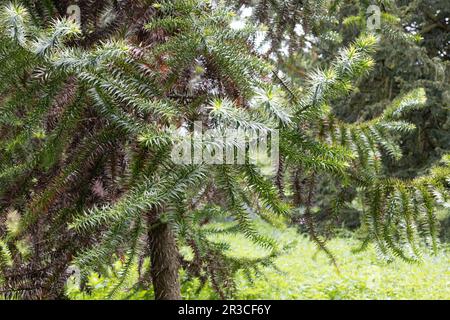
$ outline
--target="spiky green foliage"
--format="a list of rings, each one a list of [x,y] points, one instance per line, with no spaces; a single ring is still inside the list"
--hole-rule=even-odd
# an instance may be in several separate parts
[[[404,157],[397,162],[387,162],[387,169],[395,175],[412,178],[424,172],[449,151],[448,128],[448,63],[448,50],[444,50],[448,43],[442,37],[448,28],[448,19],[449,13],[441,1],[379,1],[381,21],[379,30],[374,30],[380,37],[380,49],[373,58],[377,63],[371,75],[349,99],[340,103],[341,107],[335,111],[339,117],[354,120],[358,118],[368,118],[380,113],[394,97],[403,94],[421,86],[426,92],[427,96],[426,108],[408,114],[404,119],[415,124],[417,129],[403,140]],[[349,41],[366,29],[367,2],[354,1],[350,4],[341,5],[335,13],[340,22],[358,20],[358,27],[343,23],[341,27],[337,25],[333,28],[341,34],[344,42]],[[335,43],[323,49],[327,53],[340,44]],[[317,49],[322,52],[322,47]],[[375,86],[378,90],[372,90]]]
[[[272,239],[260,234],[254,224],[255,216],[267,221],[289,219],[306,228],[312,240],[336,263],[323,238],[316,232],[314,210],[318,180],[325,178],[344,186],[355,184],[366,207],[364,215],[367,241],[375,241],[384,257],[397,256],[412,261],[419,257],[422,237],[436,249],[436,221],[433,210],[448,198],[448,168],[436,167],[430,175],[411,181],[396,180],[384,174],[382,159],[383,152],[398,159],[401,151],[395,139],[414,128],[401,117],[424,104],[424,90],[417,89],[393,101],[387,109],[372,120],[348,123],[334,116],[334,102],[357,90],[358,80],[371,70],[377,39],[374,35],[362,36],[338,53],[334,62],[311,73],[303,88],[298,88],[254,52],[254,28],[230,28],[234,15],[224,6],[200,0],[175,0],[149,4],[144,1],[134,1],[132,8],[141,8],[120,22],[117,4],[107,2],[105,7],[115,22],[103,30],[95,30],[98,12],[86,16],[81,26],[62,18],[36,23],[41,14],[18,4],[9,4],[1,8],[0,58],[5,67],[0,72],[0,212],[14,212],[14,229],[0,223],[0,264],[4,287],[28,298],[53,298],[62,296],[67,267],[75,262],[86,276],[91,269],[102,270],[118,257],[124,261],[118,283],[106,297],[113,298],[124,283],[133,263],[157,256],[152,251],[155,231],[165,225],[176,245],[190,247],[194,259],[180,261],[189,278],[198,277],[203,286],[208,280],[222,298],[233,296],[233,274],[240,270],[249,275],[272,262],[284,248]],[[235,139],[225,141],[212,136],[200,141],[194,132],[198,123],[215,133],[222,133],[228,128],[245,131],[247,140],[255,133],[280,134],[279,167],[266,166],[263,155],[254,154],[252,148]],[[202,161],[178,164],[171,155],[174,145],[190,138],[206,154],[228,145],[244,151],[245,164],[213,164]],[[211,236],[225,232],[241,234],[271,252],[265,259],[234,259],[227,255],[227,244],[212,241]],[[151,261],[134,287],[147,286],[158,261]],[[232,227],[226,229],[208,228],[209,221],[234,220]],[[336,196],[336,211],[346,203],[339,192]],[[179,261],[176,251],[171,265],[175,268]],[[57,7],[48,1],[48,12]],[[174,135],[175,130],[194,133]]]
[[[0,241],[0,267],[2,268],[13,265],[12,264],[12,258],[11,253],[6,243],[2,241]]]
[[[222,271],[231,263],[231,274],[240,269],[254,268],[258,261],[241,263],[224,257],[223,248],[209,241],[195,224],[185,222],[204,206],[218,206],[239,223],[233,232],[241,232],[260,245],[272,248],[271,260],[279,252],[273,240],[260,236],[253,226],[253,214],[272,212],[277,215],[286,215],[288,208],[280,200],[273,186],[256,166],[248,164],[234,169],[203,164],[179,166],[171,161],[170,152],[173,141],[170,134],[175,126],[190,126],[197,118],[196,109],[209,105],[203,125],[219,129],[228,126],[269,131],[273,122],[270,113],[263,110],[251,111],[231,100],[248,99],[266,71],[264,63],[241,48],[246,45],[246,34],[229,29],[230,15],[221,7],[214,9],[200,1],[162,2],[146,26],[150,34],[156,30],[166,36],[151,48],[139,47],[119,38],[108,40],[86,51],[63,45],[68,36],[76,36],[80,31],[68,21],[58,20],[45,30],[35,28],[26,43],[10,32],[1,38],[22,54],[15,57],[27,60],[24,86],[9,92],[1,106],[12,111],[5,119],[4,127],[15,125],[16,129],[2,137],[2,146],[14,145],[2,155],[2,189],[4,208],[11,205],[20,212],[20,221],[16,233],[7,235],[5,244],[16,245],[21,241],[30,241],[29,245],[46,238],[44,246],[32,248],[31,261],[22,255],[14,267],[19,270],[31,267],[48,268],[58,265],[53,277],[65,280],[64,270],[71,261],[66,255],[77,255],[75,262],[85,271],[104,265],[118,252],[128,252],[128,261],[148,255],[148,247],[141,243],[156,225],[163,223],[172,227],[180,244],[185,243],[198,251],[197,273],[205,274],[224,297],[232,292],[231,275]],[[42,277],[42,284],[24,276],[22,280],[36,286],[29,294],[42,294],[47,297],[58,293],[47,287],[55,278]],[[181,21],[185,27],[175,29],[165,22],[173,20]],[[16,10],[25,16],[19,21],[29,21],[26,9],[17,6]],[[47,98],[40,100],[38,109],[34,102],[47,90]],[[38,67],[44,78],[33,77]],[[17,105],[26,106],[19,116]],[[254,190],[255,194],[248,194],[247,188]],[[24,91],[29,103],[23,101]],[[128,273],[125,267],[123,277]]]
[[[316,172],[325,175],[331,173],[343,187],[353,184],[358,186],[358,191],[365,207],[362,219],[363,228],[368,240],[375,242],[383,258],[389,259],[396,256],[408,261],[420,261],[421,238],[436,251],[437,246],[436,229],[436,219],[432,217],[439,203],[438,197],[432,196],[432,190],[447,193],[449,188],[444,181],[423,185],[415,181],[404,181],[387,177],[384,170],[383,158],[387,156],[397,160],[402,156],[399,139],[415,129],[414,125],[402,119],[410,112],[422,108],[426,102],[425,90],[420,87],[396,99],[378,116],[370,120],[350,123],[341,120],[333,114],[333,101],[355,90],[355,81],[366,74],[374,66],[371,56],[376,48],[376,37],[369,35],[360,38],[347,48],[343,49],[329,68],[311,73],[309,89],[301,100],[284,79],[278,79],[291,95],[290,99],[295,111],[294,123],[298,126],[284,129],[282,135],[281,148],[285,166],[283,173],[293,172],[292,184],[286,186],[292,190],[292,202],[300,213],[293,221],[305,226],[314,241],[333,259],[332,254],[327,250],[324,242],[316,232],[311,209],[315,202],[313,196],[317,187]],[[338,192],[332,204],[333,216],[337,216],[341,208],[347,205]],[[304,181],[300,186],[299,175]],[[313,157],[308,162],[308,153]],[[327,181],[331,180],[322,176]]]

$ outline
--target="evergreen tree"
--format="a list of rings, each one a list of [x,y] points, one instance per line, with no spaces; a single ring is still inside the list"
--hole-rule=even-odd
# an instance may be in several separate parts
[[[5,287],[29,297],[49,298],[59,296],[65,279],[65,270],[75,254],[77,263],[87,271],[92,267],[101,267],[114,259],[113,253],[126,252],[127,268],[139,256],[151,257],[152,266],[149,271],[157,299],[180,299],[178,276],[180,259],[175,238],[191,247],[196,254],[193,262],[184,262],[192,273],[206,276],[220,295],[225,296],[232,288],[229,274],[238,269],[259,266],[253,261],[240,261],[224,256],[224,244],[211,243],[205,235],[214,232],[242,232],[253,241],[274,251],[259,264],[269,264],[278,251],[275,242],[259,234],[253,226],[251,214],[260,212],[250,209],[261,203],[276,215],[287,215],[287,207],[280,202],[273,187],[254,165],[248,164],[241,167],[173,164],[170,155],[172,142],[171,127],[192,127],[195,120],[203,121],[205,126],[219,128],[231,124],[239,127],[269,131],[273,116],[268,111],[247,109],[241,103],[252,96],[253,88],[261,84],[261,77],[268,72],[264,63],[243,50],[247,46],[245,34],[227,28],[230,16],[222,7],[212,8],[206,3],[194,1],[175,1],[152,6],[153,16],[141,26],[148,32],[147,44],[133,45],[129,38],[121,40],[120,32],[109,40],[86,49],[81,49],[73,38],[81,33],[76,24],[65,19],[53,21],[49,30],[41,29],[30,23],[31,19],[25,7],[10,3],[3,10],[5,54],[15,58],[10,60],[9,81],[4,83],[3,126],[10,133],[2,136],[2,202],[9,215],[18,218],[17,228],[4,230],[3,255],[8,266],[11,251],[13,264],[4,275]],[[229,230],[203,230],[200,226],[216,215],[231,215],[238,223]],[[20,77],[24,85],[10,89]],[[247,187],[255,192],[251,198],[246,191]],[[26,252],[20,252],[19,248],[26,247]]]
[[[380,10],[380,30],[374,30],[381,40],[373,57],[375,62],[373,70],[357,84],[350,94],[333,98],[331,102],[333,117],[342,121],[354,123],[380,116],[385,108],[389,107],[395,96],[405,96],[421,87],[425,89],[427,98],[424,102],[426,106],[404,114],[404,119],[415,125],[416,129],[402,135],[399,145],[403,151],[401,156],[400,149],[387,151],[383,150],[382,154],[390,153],[392,157],[384,157],[379,172],[393,174],[400,177],[413,178],[422,175],[448,151],[448,142],[447,125],[448,121],[447,80],[445,48],[445,31],[448,24],[448,11],[440,1],[376,1],[318,2],[312,25],[308,15],[301,15],[307,12],[309,4],[305,1],[297,2],[297,12],[293,9],[284,11],[281,9],[284,2],[249,1],[244,4],[252,7],[255,15],[250,17],[266,24],[274,24],[278,16],[297,14],[297,19],[290,24],[287,17],[284,24],[277,25],[285,34],[277,39],[283,39],[285,49],[290,52],[286,56],[286,50],[281,51],[272,33],[267,31],[266,38],[270,44],[270,52],[278,52],[272,57],[294,86],[307,86],[305,73],[312,66],[323,67],[332,62],[342,43],[347,44],[367,29],[372,12],[368,12],[368,5],[377,5]],[[323,188],[330,184],[327,179],[318,179],[319,197],[315,203],[321,206],[320,219],[327,224],[332,220],[345,221],[354,225],[358,224],[358,218],[346,220],[345,215],[338,216],[331,214],[335,201],[334,195],[336,188]],[[357,194],[356,188],[342,187],[338,191],[346,194],[347,202],[351,202]],[[306,177],[299,177],[295,174],[295,180],[304,181]],[[291,28],[299,31],[286,35]],[[428,32],[429,27],[433,30],[434,38]],[[345,211],[355,213],[349,208],[340,208]],[[426,39],[421,41],[422,30]],[[243,2],[237,1],[239,7]],[[432,42],[434,48],[429,47]],[[323,14],[326,9],[327,15]]]
[[[270,264],[284,249],[274,240],[260,233],[254,225],[256,216],[270,222],[276,217],[304,225],[311,238],[334,261],[333,255],[317,232],[312,211],[318,182],[327,179],[336,185],[334,209],[336,215],[345,204],[345,188],[355,184],[364,206],[365,246],[373,240],[384,257],[398,256],[408,261],[418,261],[422,239],[436,250],[436,220],[434,210],[448,199],[450,160],[446,158],[426,175],[410,180],[394,179],[383,170],[382,154],[399,159],[398,137],[414,128],[402,118],[408,113],[424,108],[427,93],[420,87],[391,98],[381,112],[366,121],[347,122],[336,116],[336,107],[351,95],[374,67],[378,38],[365,32],[339,51],[328,65],[308,72],[308,81],[298,81],[277,71],[272,64],[277,57],[259,57],[255,47],[255,27],[230,28],[235,15],[223,3],[197,0],[168,1],[80,1],[81,23],[64,17],[68,3],[57,1],[27,1],[4,4],[0,10],[0,62],[0,213],[0,291],[10,296],[46,299],[63,297],[68,266],[74,263],[80,267],[84,277],[92,270],[101,271],[118,258],[125,260],[118,282],[109,294],[110,299],[121,289],[134,262],[149,258],[150,263],[134,288],[152,284],[156,299],[181,299],[179,272],[182,267],[190,278],[199,278],[202,286],[209,282],[220,298],[232,297],[234,290],[233,276],[239,269],[248,274]],[[270,134],[280,131],[280,164],[274,172],[265,172],[263,164],[248,161],[244,164],[211,164],[205,161],[177,164],[172,157],[173,147],[183,138],[172,134],[177,130],[194,132],[196,121],[218,133],[230,128]],[[212,240],[215,234],[240,233],[271,252],[267,257],[259,259],[237,259],[227,255],[228,244]],[[246,161],[255,156],[249,146],[237,141],[198,140],[194,133],[191,138],[207,155],[228,146],[246,151]],[[280,36],[287,13],[281,13],[273,38]],[[178,249],[181,245],[189,247],[193,254],[192,260],[181,256]],[[227,228],[212,227],[210,221],[232,220]],[[294,18],[290,17],[287,34],[292,34]],[[279,2],[271,2],[270,10],[280,10]],[[263,21],[264,16],[256,15],[255,20]]]

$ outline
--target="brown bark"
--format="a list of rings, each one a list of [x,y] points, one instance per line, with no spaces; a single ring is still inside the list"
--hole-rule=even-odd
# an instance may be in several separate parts
[[[275,184],[277,187],[279,194],[280,198],[283,199],[285,198],[284,189],[284,157],[280,155],[279,158],[279,164],[277,172],[275,178]]]
[[[168,224],[156,224],[158,225],[153,225],[149,233],[149,239],[151,266],[151,274],[156,300],[181,300],[181,294],[179,278],[179,270],[180,266],[178,250],[173,232]]]

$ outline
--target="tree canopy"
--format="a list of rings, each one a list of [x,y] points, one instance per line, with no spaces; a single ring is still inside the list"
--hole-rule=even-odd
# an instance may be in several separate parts
[[[179,271],[183,270],[187,279],[200,278],[200,285],[210,284],[222,299],[234,296],[234,274],[239,271],[250,276],[263,267],[273,266],[274,259],[287,248],[255,227],[255,218],[271,223],[295,226],[318,246],[338,268],[338,263],[326,242],[327,235],[356,201],[360,203],[356,221],[363,238],[359,251],[374,243],[381,259],[419,262],[424,250],[439,250],[439,226],[435,210],[448,207],[450,185],[448,47],[449,14],[445,1],[209,1],[203,0],[141,1],[63,1],[1,1],[0,19],[0,294],[37,299],[62,299],[70,265],[80,267],[82,282],[93,269],[100,272],[120,259],[124,262],[119,281],[107,294],[111,299],[122,287],[133,263],[139,263],[142,274],[135,287],[153,286],[156,299],[181,299]],[[241,234],[271,253],[262,259],[234,258],[227,254],[228,244],[211,238],[233,233]],[[187,138],[204,157],[181,164],[174,159],[173,147]],[[254,137],[265,136],[274,159],[260,153]],[[197,136],[197,126],[221,136],[230,128],[239,133],[237,137]],[[368,28],[368,19],[374,18],[367,9],[372,3],[379,8],[379,27]],[[231,158],[221,155],[218,161],[207,161],[225,150],[232,150]],[[193,256],[189,259],[180,254],[179,247],[188,247]],[[211,223],[217,221],[232,222],[222,229]]]

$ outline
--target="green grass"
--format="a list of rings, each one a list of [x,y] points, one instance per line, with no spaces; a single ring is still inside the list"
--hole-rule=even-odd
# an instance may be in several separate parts
[[[265,224],[260,224],[261,229],[284,245],[294,240],[295,244],[288,252],[276,259],[277,270],[267,268],[250,283],[243,275],[236,276],[237,292],[236,299],[450,299],[450,251],[442,249],[437,256],[424,256],[422,264],[410,264],[400,261],[389,263],[379,260],[373,248],[356,255],[350,251],[358,245],[358,241],[353,238],[337,238],[329,241],[328,245],[338,260],[340,273],[330,264],[328,259],[322,252],[318,252],[316,246],[304,237],[298,236],[292,228],[280,231]],[[231,245],[231,254],[237,257],[256,257],[266,254],[265,250],[253,244],[243,237],[224,235],[216,240],[227,240]],[[115,281],[113,275],[103,278],[93,274],[90,284],[93,290],[91,295],[82,294],[77,290],[69,287],[71,297],[75,299],[93,299],[104,298],[106,293]],[[196,281],[183,284],[183,297],[187,299],[211,299],[217,296],[207,287],[196,294]],[[125,284],[116,298],[148,299],[153,297],[151,291],[141,291],[131,294]]]
[[[340,273],[331,265],[326,257],[321,253],[317,253],[316,247],[306,239],[298,239],[298,244],[290,253],[278,258],[276,263],[281,272],[273,270],[266,270],[264,277],[259,278],[251,285],[242,279],[239,281],[237,298],[244,299],[450,299],[450,255],[443,253],[436,257],[425,257],[422,264],[412,265],[399,261],[388,264],[379,260],[372,249],[360,254],[351,254],[351,249],[357,246],[357,241],[350,239],[334,239],[329,242],[329,247],[338,259]],[[256,248],[250,249],[245,243],[245,239],[234,239],[236,254],[249,255],[256,252]]]

